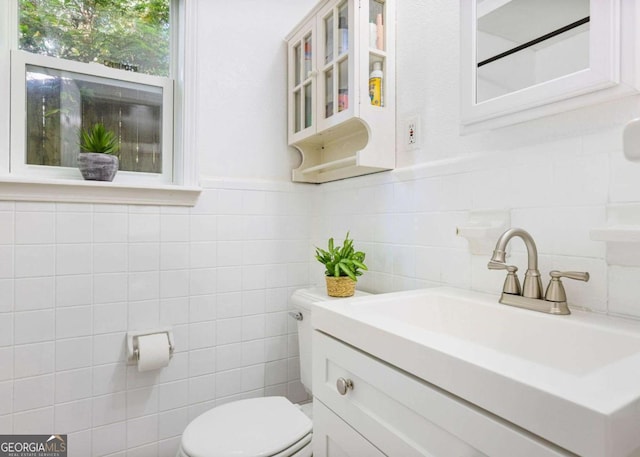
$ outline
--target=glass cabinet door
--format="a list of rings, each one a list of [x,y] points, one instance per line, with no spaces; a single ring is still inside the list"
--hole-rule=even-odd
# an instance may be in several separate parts
[[[334,4],[323,12],[319,26],[321,30],[323,53],[323,65],[320,74],[321,80],[320,84],[323,94],[321,98],[322,107],[320,121],[338,121],[339,114],[349,109],[352,104],[352,87],[350,71],[351,65],[351,39],[353,34],[349,24],[353,24],[351,6],[349,0],[345,0]]]
[[[290,99],[292,115],[290,130],[294,135],[298,134],[306,129],[313,127],[315,115],[314,110],[315,105],[314,100],[314,66],[313,62],[314,56],[314,28],[309,28],[290,44],[290,55],[291,69],[289,95]]]
[[[369,0],[369,41],[368,45],[369,49],[369,60],[368,64],[369,78],[369,101],[372,106],[379,107],[384,107],[385,80],[386,60],[386,35],[385,31],[386,19],[385,0]]]
[[[293,181],[322,183],[394,168],[396,159],[395,58],[395,0],[321,0],[286,38],[289,46],[289,144],[299,150],[303,160],[292,174]]]
[[[393,55],[387,51],[394,48],[393,0],[328,0],[288,38],[289,48],[289,128],[290,142],[298,142],[315,134],[340,125],[354,117],[379,116],[388,111],[394,110],[394,83],[393,72],[387,79],[387,71],[393,71],[395,66]]]

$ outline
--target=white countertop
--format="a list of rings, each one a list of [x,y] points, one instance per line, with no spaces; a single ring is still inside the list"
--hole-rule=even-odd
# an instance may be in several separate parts
[[[640,448],[640,322],[610,317],[582,311],[574,311],[568,316],[549,315],[499,304],[497,296],[450,288],[432,288],[412,291],[357,297],[314,304],[312,322],[314,327],[470,402],[562,447],[583,456],[627,456]]]

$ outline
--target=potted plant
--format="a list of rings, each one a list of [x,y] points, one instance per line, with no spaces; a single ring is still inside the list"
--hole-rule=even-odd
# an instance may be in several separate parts
[[[348,231],[342,247],[338,246],[334,246],[334,238],[328,239],[328,250],[321,249],[316,247],[316,259],[325,266],[325,275],[328,295],[334,297],[348,297],[354,295],[357,277],[361,275],[363,270],[369,270],[364,263],[365,253],[360,251],[356,251],[353,245],[353,240],[349,239],[349,233]]]
[[[116,155],[120,147],[116,136],[114,132],[106,129],[102,123],[97,123],[88,129],[80,131],[80,141],[79,143],[81,150],[78,157],[78,166],[85,180],[112,181],[119,167],[119,161]]]

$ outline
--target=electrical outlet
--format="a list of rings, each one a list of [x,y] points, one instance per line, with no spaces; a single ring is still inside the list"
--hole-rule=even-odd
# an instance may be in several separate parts
[[[415,123],[411,122],[408,125],[408,130],[407,135],[408,133],[407,141],[408,139],[408,145],[412,145],[416,144],[416,127]]]
[[[407,119],[405,123],[405,143],[408,149],[418,148],[418,144],[419,116],[414,116]]]

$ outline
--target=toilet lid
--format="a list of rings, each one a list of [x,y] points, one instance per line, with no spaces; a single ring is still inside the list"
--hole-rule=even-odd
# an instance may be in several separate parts
[[[264,397],[235,401],[212,409],[199,416],[188,425],[182,436],[182,448],[189,457],[265,457],[274,455],[289,447],[311,432],[312,424],[308,417],[284,397]]]

